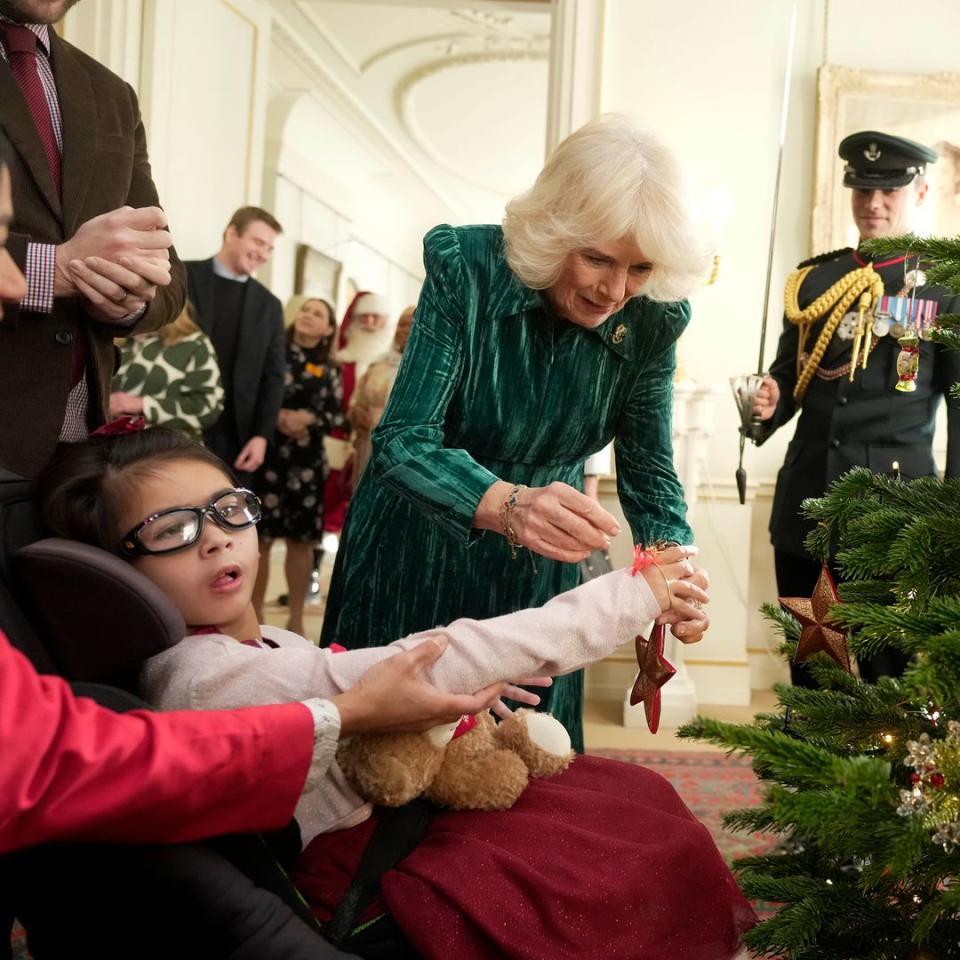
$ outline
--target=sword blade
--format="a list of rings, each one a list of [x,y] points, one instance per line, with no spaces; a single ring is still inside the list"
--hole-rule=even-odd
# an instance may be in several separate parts
[[[767,262],[757,374],[762,375],[764,371],[764,362],[765,342],[769,309],[769,301],[772,278],[773,263],[784,147],[789,111],[789,102],[794,52],[798,0],[794,0],[791,16],[787,58],[784,76],[778,154],[773,200]]]

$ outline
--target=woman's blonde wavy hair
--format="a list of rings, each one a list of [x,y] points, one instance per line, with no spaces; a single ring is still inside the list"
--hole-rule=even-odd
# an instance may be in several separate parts
[[[622,114],[604,114],[574,132],[554,149],[531,189],[507,203],[503,226],[507,262],[514,273],[529,288],[541,290],[551,287],[559,279],[566,257],[574,251],[629,238],[655,266],[641,293],[654,301],[684,300],[695,286],[704,282],[711,259],[698,237],[687,206],[680,171],[670,151],[652,135],[640,129],[630,117]]]
[[[171,346],[189,336],[200,332],[198,317],[196,310],[192,302],[188,300],[178,317],[172,322],[162,327],[157,331],[157,335],[165,347]]]

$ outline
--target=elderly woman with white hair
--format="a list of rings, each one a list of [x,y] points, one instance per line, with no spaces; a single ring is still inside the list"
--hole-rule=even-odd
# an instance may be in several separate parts
[[[684,205],[679,174],[668,150],[624,116],[604,115],[575,132],[554,150],[531,190],[508,203],[503,226],[435,227],[424,239],[426,276],[409,342],[390,401],[373,438],[374,456],[353,497],[331,585],[321,642],[355,647],[376,645],[460,617],[485,618],[540,604],[579,582],[578,562],[619,532],[615,518],[582,492],[584,459],[614,440],[620,501],[636,543],[690,542],[683,491],[673,465],[671,418],[675,344],[691,313],[684,297],[705,273],[706,263]],[[569,729],[576,748],[582,750],[582,673],[559,677],[541,702]],[[682,641],[699,641],[709,621],[702,617],[672,626]]]

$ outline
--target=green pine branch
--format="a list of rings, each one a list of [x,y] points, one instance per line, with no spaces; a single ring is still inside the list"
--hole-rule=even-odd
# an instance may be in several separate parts
[[[876,257],[890,256],[908,252],[921,258],[928,273],[932,270],[941,271],[952,267],[954,271],[960,270],[960,241],[953,237],[919,238],[911,234],[894,237],[875,238],[865,241],[862,246],[865,251]],[[960,286],[944,283],[951,291],[960,292]]]
[[[954,884],[933,897],[921,908],[914,931],[914,942],[919,944],[938,934],[937,927],[945,927],[944,935],[960,935],[960,925],[955,918],[960,915],[960,883],[954,878]],[[960,955],[960,940],[954,940],[954,948]]]
[[[927,266],[924,271],[927,284],[938,284],[946,287],[950,290],[960,290],[960,263],[943,263]]]
[[[748,755],[765,788],[762,800],[751,808],[729,811],[723,821],[732,830],[790,835],[796,843],[791,848],[737,861],[733,866],[746,896],[784,904],[779,912],[750,931],[745,939],[755,956],[799,960],[915,960],[921,947],[937,960],[960,960],[960,848],[946,850],[932,838],[936,824],[902,806],[901,791],[912,789],[916,769],[904,762],[917,751],[908,745],[926,733],[935,741],[946,735],[948,720],[960,720],[960,481],[928,478],[909,482],[857,468],[834,482],[823,497],[805,502],[804,509],[817,524],[807,543],[815,557],[833,557],[841,573],[840,603],[830,608],[834,625],[849,632],[849,648],[860,656],[891,646],[913,657],[903,677],[866,684],[820,652],[806,662],[817,689],[776,685],[777,708],[742,726],[697,717],[679,735],[707,740],[732,753]],[[923,257],[939,256],[945,281],[960,276],[960,239],[916,244]],[[790,614],[771,602],[763,607],[764,616],[783,638],[783,655],[794,656],[801,627]],[[960,346],[960,315],[943,315],[936,339]],[[939,788],[960,794],[955,779],[936,787],[926,770],[920,786],[932,799]],[[945,824],[951,816],[951,793],[937,809]]]

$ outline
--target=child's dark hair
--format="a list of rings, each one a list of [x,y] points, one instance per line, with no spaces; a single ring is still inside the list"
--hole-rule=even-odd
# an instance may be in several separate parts
[[[91,544],[119,554],[119,541],[125,531],[120,529],[124,510],[139,480],[152,474],[158,465],[175,461],[192,460],[215,467],[234,483],[235,479],[227,465],[214,454],[192,439],[171,429],[157,427],[127,434],[96,436],[80,443],[62,445],[37,479],[38,499],[42,520],[49,534]]]

